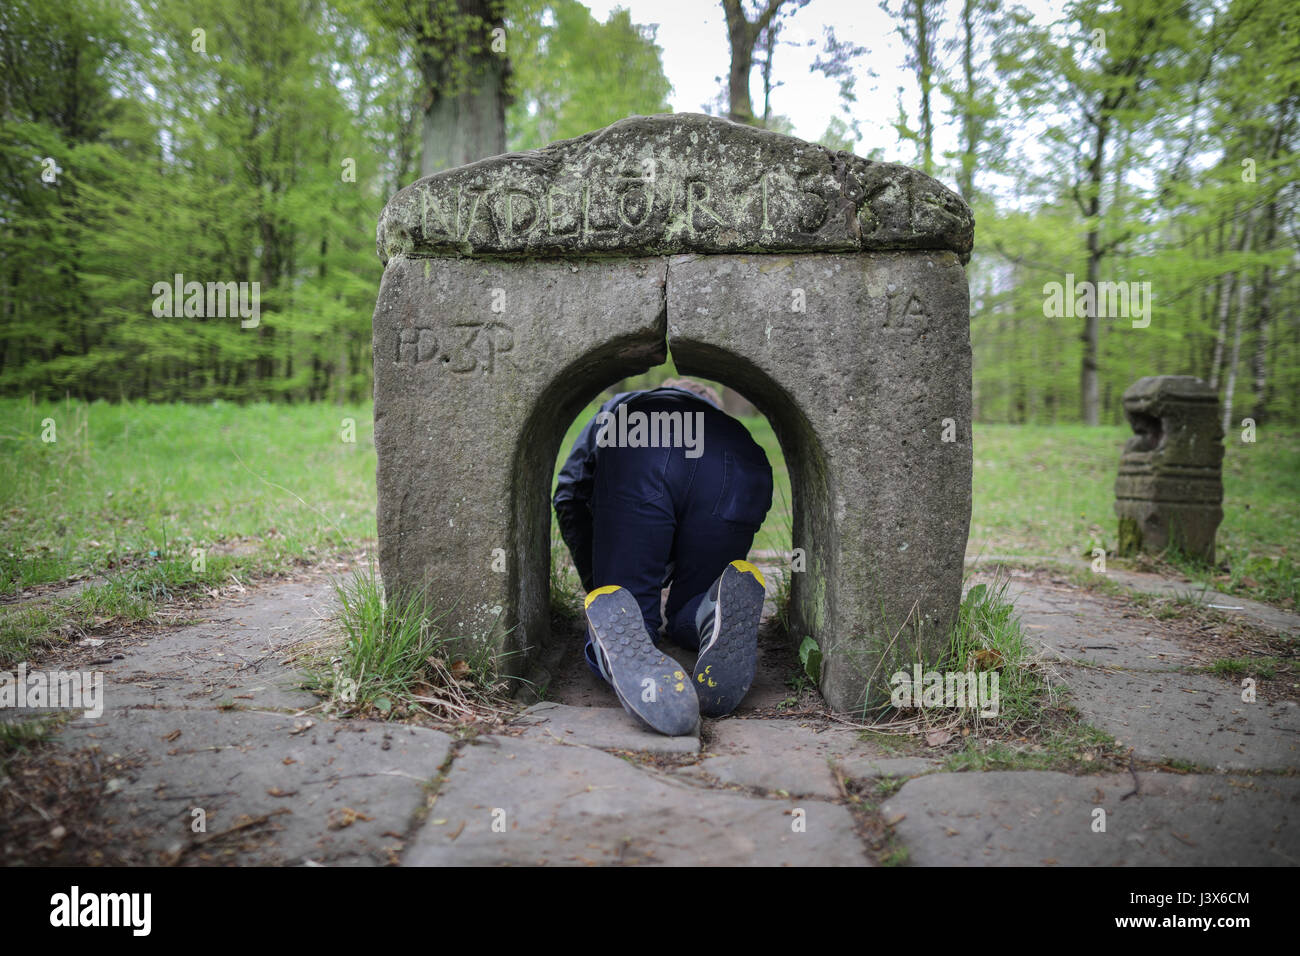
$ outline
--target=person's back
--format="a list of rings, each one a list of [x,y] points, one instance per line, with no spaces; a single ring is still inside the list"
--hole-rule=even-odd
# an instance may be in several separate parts
[[[734,710],[752,683],[764,590],[761,573],[744,559],[772,501],[772,473],[764,452],[740,422],[723,412],[711,389],[688,380],[674,380],[655,390],[620,394],[607,402],[579,436],[561,472],[554,502],[562,533],[587,592],[588,664],[612,685],[626,709],[665,733],[689,733],[699,712],[716,717]],[[692,679],[653,646],[661,625],[661,589],[668,585],[666,635],[681,646],[701,650]]]

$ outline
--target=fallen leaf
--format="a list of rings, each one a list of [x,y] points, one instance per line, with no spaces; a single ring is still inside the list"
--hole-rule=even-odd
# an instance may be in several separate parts
[[[182,732],[179,728],[163,736],[163,739],[169,742],[173,742],[181,736]]]
[[[338,810],[331,811],[327,825],[328,829],[342,829],[350,826],[358,820],[371,822],[374,818],[349,807],[344,807]]]
[[[450,671],[453,677],[459,680],[468,676],[471,671],[470,665],[464,659],[457,659],[451,664]]]
[[[295,796],[299,792],[295,790],[289,791],[285,791],[278,787],[268,788],[267,792],[269,796],[280,798]]]
[[[953,737],[950,732],[943,730],[935,730],[926,733],[926,744],[930,747],[936,747],[941,746],[949,741]]]

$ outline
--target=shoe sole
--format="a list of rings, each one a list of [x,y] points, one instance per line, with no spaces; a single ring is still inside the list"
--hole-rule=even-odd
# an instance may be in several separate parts
[[[646,631],[640,609],[631,593],[622,588],[607,591],[601,587],[587,596],[586,617],[597,645],[606,658],[616,696],[628,712],[660,733],[671,736],[691,734],[699,723],[699,707],[696,693],[682,665],[660,652],[654,645]],[[654,694],[648,693],[653,683]]]
[[[715,613],[720,619],[715,629],[715,641],[698,657],[693,677],[701,715],[719,717],[729,714],[740,704],[752,685],[756,671],[757,635],[766,593],[760,572],[751,564],[742,561],[730,563],[721,576]]]

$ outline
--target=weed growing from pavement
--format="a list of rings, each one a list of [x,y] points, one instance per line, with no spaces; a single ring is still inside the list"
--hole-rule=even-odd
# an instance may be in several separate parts
[[[424,716],[439,721],[470,725],[504,715],[510,706],[504,697],[510,682],[498,677],[492,645],[485,635],[469,640],[450,636],[442,624],[449,612],[432,613],[422,593],[417,592],[389,602],[373,563],[354,570],[349,578],[334,582],[339,608],[337,620],[343,639],[339,654],[327,661],[319,657],[307,668],[306,686],[326,699],[326,709],[339,714],[397,719]]]

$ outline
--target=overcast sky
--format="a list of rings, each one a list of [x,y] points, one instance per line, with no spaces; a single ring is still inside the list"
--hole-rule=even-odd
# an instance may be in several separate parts
[[[914,122],[917,100],[915,78],[904,68],[904,53],[891,18],[880,9],[877,0],[814,0],[787,20],[774,61],[774,78],[784,83],[773,93],[773,111],[791,118],[796,136],[814,141],[822,136],[832,116],[841,110],[837,83],[809,70],[824,41],[824,26],[832,26],[838,39],[851,41],[871,50],[857,61],[857,102],[852,109],[863,133],[855,152],[864,156],[877,147],[884,148],[884,160],[912,163],[916,158],[911,144],[900,143],[892,125],[898,114],[898,86],[904,86],[904,101]],[[635,23],[658,24],[657,42],[662,49],[664,70],[673,87],[670,101],[675,112],[699,112],[723,90],[730,59],[723,12],[718,0],[583,0],[597,18],[603,21],[616,6],[629,9]],[[1021,0],[1040,20],[1048,22],[1057,18],[1062,3],[1051,0]],[[941,116],[936,115],[937,153],[956,146]],[[755,113],[762,111],[761,77],[756,69],[750,80]],[[960,6],[954,1],[948,5],[955,12]]]

